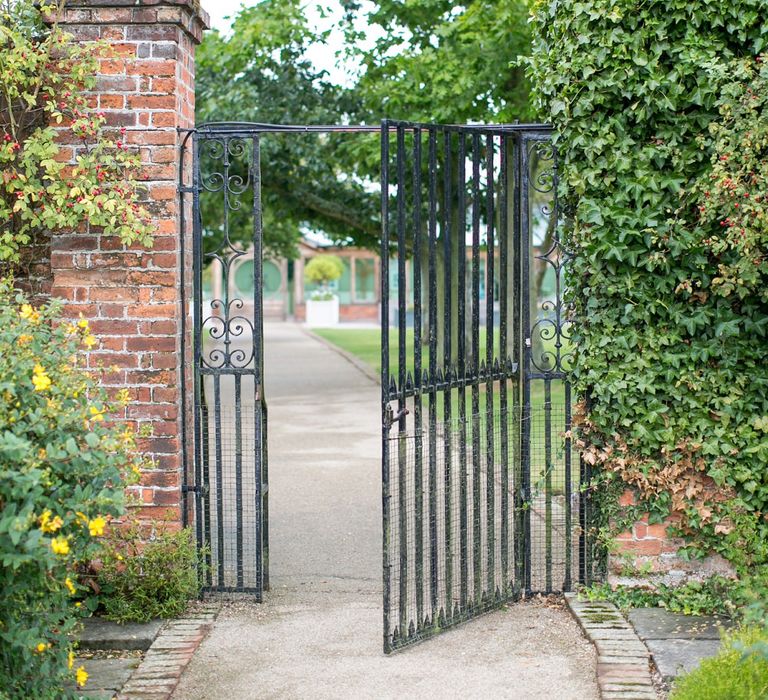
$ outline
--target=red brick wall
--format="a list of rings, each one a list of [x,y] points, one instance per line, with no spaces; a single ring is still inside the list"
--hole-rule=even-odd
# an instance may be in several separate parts
[[[143,184],[147,187],[147,203],[156,227],[155,245],[150,251],[137,246],[126,249],[116,238],[102,237],[88,231],[53,236],[50,243],[50,270],[36,269],[38,277],[49,279],[49,293],[66,300],[65,314],[87,318],[99,343],[89,355],[89,366],[116,367],[106,375],[104,383],[115,391],[127,387],[132,397],[123,417],[136,427],[152,433],[139,441],[152,466],[142,473],[141,485],[134,490],[143,505],[138,512],[143,517],[181,523],[182,445],[181,387],[185,379],[181,357],[182,288],[189,283],[189,255],[182,274],[180,250],[182,234],[189,240],[190,230],[181,233],[177,192],[179,147],[183,134],[176,129],[194,126],[194,52],[207,22],[207,15],[191,0],[70,0],[59,19],[75,41],[108,40],[113,52],[100,61],[96,90],[90,95],[90,105],[104,112],[108,127],[126,130],[119,138],[141,155]],[[61,142],[74,148],[78,145],[66,143],[67,133],[61,131]]]
[[[716,574],[732,575],[732,568],[724,559],[714,554],[702,560],[687,561],[678,555],[678,550],[685,544],[684,540],[671,536],[669,531],[677,521],[677,517],[673,515],[662,523],[649,524],[649,517],[646,512],[633,524],[631,529],[618,534],[615,540],[615,550],[610,553],[609,577],[612,582],[618,582],[642,585],[659,580],[669,584],[676,584],[692,578],[701,579]],[[623,508],[636,504],[634,494],[628,490],[621,497],[620,504]]]

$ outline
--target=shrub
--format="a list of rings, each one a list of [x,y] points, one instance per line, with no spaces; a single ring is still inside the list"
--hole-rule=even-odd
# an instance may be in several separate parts
[[[530,68],[542,115],[556,126],[564,237],[573,254],[567,290],[578,320],[572,325],[577,352],[574,380],[579,396],[591,399],[580,433],[588,444],[583,456],[598,474],[593,488],[606,521],[649,511],[653,523],[675,512],[681,517],[670,531],[689,539],[680,556],[700,556],[712,550],[722,553],[742,574],[768,564],[768,476],[768,301],[765,282],[766,256],[765,176],[768,171],[766,78],[760,55],[767,42],[764,0],[719,3],[708,0],[664,0],[641,4],[627,0],[540,0],[534,4],[535,46]],[[637,494],[638,508],[620,513],[615,497],[629,485]]]
[[[0,687],[7,698],[42,699],[68,697],[60,687],[65,676],[78,670],[71,667],[69,635],[79,616],[78,604],[73,601],[78,588],[75,570],[78,564],[99,554],[101,537],[109,518],[122,512],[124,482],[139,468],[130,455],[135,447],[131,430],[108,425],[104,419],[116,408],[84,368],[83,349],[94,343],[86,321],[68,322],[60,317],[58,302],[35,309],[6,282],[0,282],[0,679]]]
[[[134,526],[122,530],[116,529],[110,534],[108,547],[98,579],[101,590],[99,598],[105,617],[120,622],[144,622],[154,618],[173,617],[183,613],[190,599],[198,595],[198,564],[202,566],[192,530],[187,528],[177,532],[161,531],[146,541],[138,527]]]
[[[344,269],[343,263],[338,257],[330,255],[319,255],[311,259],[307,264],[304,270],[305,277],[308,281],[319,284],[325,289],[330,282],[337,280],[343,275]]]
[[[744,654],[742,648],[768,643],[768,630],[758,627],[750,627],[729,636],[724,641],[724,648],[714,657],[704,660],[698,668],[677,681],[670,696],[670,700],[764,700],[768,695],[768,660],[754,654]]]

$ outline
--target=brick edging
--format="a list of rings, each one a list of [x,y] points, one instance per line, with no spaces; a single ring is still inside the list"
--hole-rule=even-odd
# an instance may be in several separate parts
[[[606,700],[657,700],[657,695],[653,683],[650,667],[650,653],[631,625],[614,605],[606,601],[580,601],[576,594],[566,594],[566,601],[568,608],[598,652],[597,677],[601,699]]]
[[[182,674],[195,652],[210,630],[222,605],[214,603],[192,610],[181,617],[170,621],[164,626],[129,679],[118,694],[117,700],[168,700],[178,684]]]

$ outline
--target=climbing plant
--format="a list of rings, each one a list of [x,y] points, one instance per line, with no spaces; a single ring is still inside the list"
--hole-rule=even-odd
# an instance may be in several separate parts
[[[24,262],[26,248],[43,234],[89,226],[107,235],[117,235],[126,243],[151,243],[150,214],[141,206],[137,180],[139,161],[126,145],[124,135],[105,129],[105,115],[92,107],[84,93],[94,87],[99,59],[108,49],[100,43],[78,44],[54,22],[46,26],[44,16],[55,17],[61,8],[54,4],[35,5],[29,0],[15,0],[1,3],[0,24],[0,262],[4,270]]]
[[[581,427],[586,459],[597,471],[595,489],[615,506],[603,511],[615,519],[618,493],[629,485],[639,501],[627,518],[647,509],[656,522],[674,513],[676,533],[688,538],[682,557],[718,551],[742,571],[767,562],[768,521],[768,297],[766,293],[766,174],[768,170],[767,74],[761,56],[768,41],[762,0],[723,3],[716,0],[665,0],[647,4],[629,0],[545,1],[533,3],[534,53],[528,64],[540,113],[556,127],[565,236],[574,253],[568,292],[575,316],[574,332],[579,349],[574,380],[582,397],[590,399]]]

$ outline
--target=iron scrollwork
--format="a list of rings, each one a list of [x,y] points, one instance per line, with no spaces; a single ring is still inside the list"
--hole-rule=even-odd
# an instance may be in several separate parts
[[[546,219],[546,233],[534,258],[537,262],[535,276],[538,282],[543,279],[548,270],[554,273],[554,298],[543,299],[531,327],[530,336],[534,350],[531,354],[531,364],[535,371],[556,376],[570,371],[573,363],[573,356],[570,331],[570,322],[564,297],[565,275],[570,255],[560,236],[560,222],[558,202],[558,173],[557,152],[551,140],[536,140],[530,144],[528,153],[529,181],[533,193],[532,202],[537,214]],[[539,291],[541,285],[537,283],[535,292]]]
[[[242,198],[252,186],[251,165],[249,158],[249,140],[239,137],[219,136],[203,140],[201,158],[205,164],[200,182],[204,196],[219,195],[222,199],[219,220],[219,229],[222,235],[220,244],[212,250],[213,235],[207,235],[203,226],[203,241],[209,245],[203,254],[213,275],[221,275],[221,298],[210,299],[210,315],[204,318],[200,327],[201,345],[212,342],[214,347],[201,355],[201,362],[205,368],[222,370],[247,368],[254,359],[253,345],[250,341],[254,332],[254,326],[251,320],[242,313],[247,304],[242,298],[230,298],[232,271],[237,261],[247,253],[237,241],[232,241],[230,213],[240,211],[243,203]],[[237,340],[249,341],[246,346]]]

